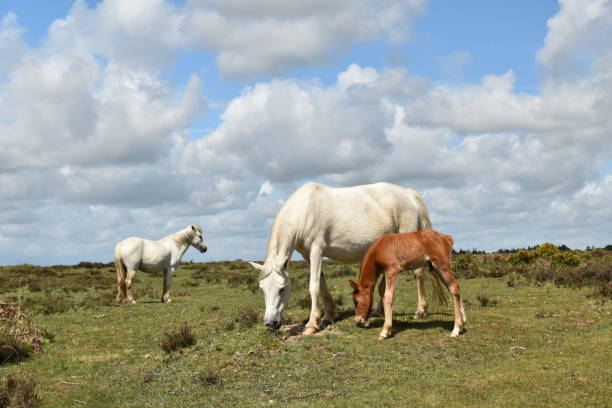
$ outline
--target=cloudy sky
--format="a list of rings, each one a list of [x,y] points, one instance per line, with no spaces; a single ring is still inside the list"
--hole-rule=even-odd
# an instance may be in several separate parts
[[[0,263],[68,264],[84,260],[111,261],[114,243],[133,235],[157,239],[194,222],[203,225],[209,250],[204,256],[191,249],[185,260],[263,259],[271,223],[283,200],[306,180],[341,186],[387,181],[414,188],[423,194],[435,228],[455,236],[456,248],[497,249],[532,245],[548,241],[576,248],[612,244],[612,0],[523,0],[510,2],[431,0],[317,0],[290,2],[283,0],[76,0],[33,1],[1,0],[0,5]]]

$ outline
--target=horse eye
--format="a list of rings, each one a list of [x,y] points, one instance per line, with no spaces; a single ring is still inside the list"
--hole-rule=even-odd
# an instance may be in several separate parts
[[[281,288],[279,291],[279,294],[282,294],[283,293],[285,288]]]

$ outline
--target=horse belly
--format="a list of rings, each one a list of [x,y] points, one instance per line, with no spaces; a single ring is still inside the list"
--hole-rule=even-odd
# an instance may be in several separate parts
[[[323,256],[327,257],[336,261],[349,263],[356,262],[360,261],[368,246],[360,246],[358,247],[352,247],[348,248],[344,247],[329,247],[323,252]]]
[[[330,232],[326,250],[324,252],[324,256],[343,262],[356,262],[360,261],[370,245],[383,235],[387,233],[396,232],[396,229],[392,222],[391,217],[373,217],[363,216],[360,218],[353,219],[352,222],[336,223],[333,227]]]
[[[154,272],[166,269],[170,265],[170,261],[171,253],[162,246],[156,243],[146,243],[144,247],[143,254],[140,267],[141,270],[149,272]]]

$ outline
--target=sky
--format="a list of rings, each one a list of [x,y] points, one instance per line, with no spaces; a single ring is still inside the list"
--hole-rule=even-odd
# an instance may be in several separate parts
[[[283,201],[302,184],[311,180],[339,187],[385,181],[413,188],[424,197],[434,228],[455,237],[455,248],[488,250],[525,247],[550,242],[579,249],[612,244],[612,0],[553,0],[500,2],[481,0],[315,0],[295,2],[280,0],[86,0],[23,1],[0,0],[0,264],[71,264],[83,261],[111,261],[115,243],[134,235],[155,240],[195,222],[202,225],[209,251],[203,255],[190,248],[184,260],[264,259],[270,227]]]

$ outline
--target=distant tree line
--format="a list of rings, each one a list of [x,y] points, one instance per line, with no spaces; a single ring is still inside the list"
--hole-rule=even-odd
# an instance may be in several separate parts
[[[535,250],[538,246],[529,246],[526,248],[499,249],[495,252],[505,254],[516,253],[520,250],[524,250],[531,251]],[[484,254],[487,252],[485,251],[474,248],[470,250],[464,249],[453,250],[453,254]],[[561,245],[555,246],[562,252],[569,251],[573,250],[564,244]],[[612,251],[612,245],[609,244],[604,247],[598,248],[607,251]],[[587,246],[585,250],[590,251],[597,249],[599,249],[594,246]]]

